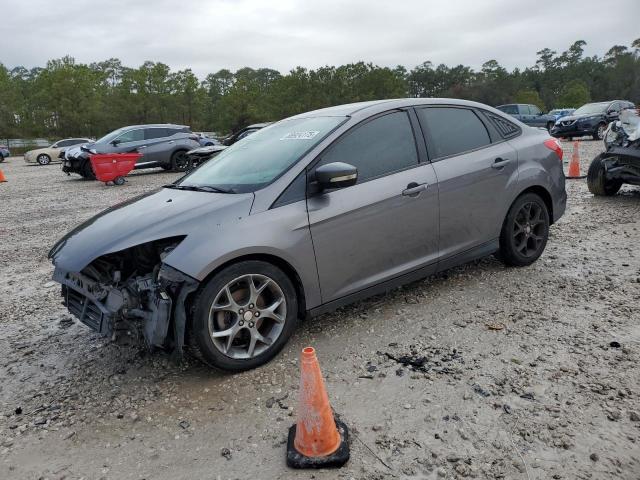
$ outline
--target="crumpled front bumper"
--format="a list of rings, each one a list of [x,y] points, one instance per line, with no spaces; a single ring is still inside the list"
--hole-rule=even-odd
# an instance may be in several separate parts
[[[136,290],[132,292],[131,287],[103,285],[77,272],[69,272],[59,267],[55,268],[53,279],[62,285],[63,304],[68,308],[69,312],[94,331],[106,336],[114,335],[120,324],[128,322],[142,322],[145,341],[149,347],[167,347],[170,339],[175,353],[181,354],[184,343],[184,336],[186,324],[186,314],[185,303],[187,296],[199,287],[198,281],[167,265],[162,264],[157,280],[150,277],[138,277],[133,283]]]

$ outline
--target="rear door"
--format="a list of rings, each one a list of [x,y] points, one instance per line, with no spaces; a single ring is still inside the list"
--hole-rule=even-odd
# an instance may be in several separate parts
[[[492,127],[480,113],[471,108],[452,106],[436,106],[416,109],[427,142],[429,153],[438,181],[440,205],[440,255],[442,259],[465,253],[476,247],[488,245],[499,237],[504,213],[517,187],[518,162],[517,153],[511,146],[494,132]]]
[[[147,163],[152,162],[160,164],[164,161],[168,161],[167,156],[168,158],[167,150],[170,148],[168,144],[168,137],[172,132],[168,129],[164,127],[150,127],[145,129],[145,148],[139,151],[144,154],[138,163]]]
[[[310,178],[317,166],[334,162],[347,162],[358,169],[358,181],[356,185],[309,196],[307,202],[309,219],[323,301],[325,303],[389,280],[422,267],[431,265],[434,272],[438,253],[438,201],[436,180],[433,168],[430,163],[420,162],[413,128],[408,111],[392,111],[367,120],[351,129],[320,155],[319,162],[310,169]]]
[[[535,126],[546,126],[546,119],[542,116],[542,112],[537,106],[533,105],[529,105],[530,117],[530,125]]]

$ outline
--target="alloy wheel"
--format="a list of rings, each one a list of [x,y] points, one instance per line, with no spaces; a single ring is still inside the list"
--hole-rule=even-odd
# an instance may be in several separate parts
[[[598,139],[602,140],[604,138],[604,134],[606,129],[606,126],[601,124],[598,126],[597,133]]]
[[[531,257],[536,255],[540,250],[544,244],[546,233],[546,222],[542,210],[542,206],[534,202],[529,202],[524,204],[515,216],[512,234],[515,250],[525,257]]]
[[[247,274],[230,281],[218,292],[210,308],[208,323],[210,336],[216,348],[227,357],[238,359],[248,359],[259,355],[270,348],[282,333],[287,315],[287,302],[282,289],[275,281],[266,275],[256,274]]]
[[[37,162],[41,165],[47,165],[49,164],[51,160],[50,159],[47,155],[42,154],[37,157]]]
[[[173,164],[173,168],[178,171],[188,171],[190,162],[188,157],[185,152],[178,152],[174,154]]]

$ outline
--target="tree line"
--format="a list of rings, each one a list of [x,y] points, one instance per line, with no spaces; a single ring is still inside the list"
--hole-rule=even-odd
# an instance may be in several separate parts
[[[298,67],[285,74],[269,68],[242,68],[233,73],[225,68],[201,80],[189,69],[173,71],[164,63],[147,61],[138,68],[126,67],[116,58],[89,64],[78,63],[70,56],[48,61],[45,67],[9,69],[0,62],[0,138],[35,137],[59,138],[73,136],[97,137],[125,125],[148,123],[176,123],[190,125],[194,131],[230,132],[251,123],[280,119],[301,112],[333,105],[375,99],[407,97],[449,97],[473,100],[492,105],[514,102],[536,104],[544,111],[558,107],[577,107],[586,102],[618,98],[640,103],[640,38],[629,46],[615,45],[601,56],[584,56],[585,41],[579,40],[560,53],[547,48],[538,51],[536,64],[526,68],[508,71],[495,60],[486,61],[478,71],[464,65],[448,66],[427,61],[409,70],[402,66],[388,68],[362,62],[311,69]]]

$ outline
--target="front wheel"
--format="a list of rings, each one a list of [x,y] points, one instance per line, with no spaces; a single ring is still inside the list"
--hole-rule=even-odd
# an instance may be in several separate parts
[[[196,297],[188,335],[189,350],[198,358],[210,366],[224,371],[237,372],[255,368],[271,360],[282,348],[295,330],[298,318],[298,304],[296,291],[290,279],[282,270],[267,262],[251,260],[231,265],[213,276]]]
[[[548,122],[546,126],[547,131],[550,132],[553,127],[554,127],[555,123],[553,122]]]
[[[604,138],[607,125],[603,123],[600,123],[596,129],[592,136],[594,140],[603,140]]]
[[[611,196],[616,194],[621,187],[623,182],[621,180],[607,179],[605,166],[603,160],[603,155],[601,154],[594,158],[589,167],[587,175],[587,185],[590,192],[596,196]]]
[[[171,168],[173,171],[184,172],[189,171],[191,163],[189,158],[185,151],[175,151],[171,157]]]
[[[40,154],[36,159],[37,163],[40,165],[44,166],[50,164],[51,160],[51,158],[46,154]]]
[[[550,222],[548,208],[541,197],[533,193],[527,193],[517,198],[510,208],[504,221],[500,237],[500,256],[504,263],[511,266],[528,266],[537,260],[545,249],[548,239]]]

